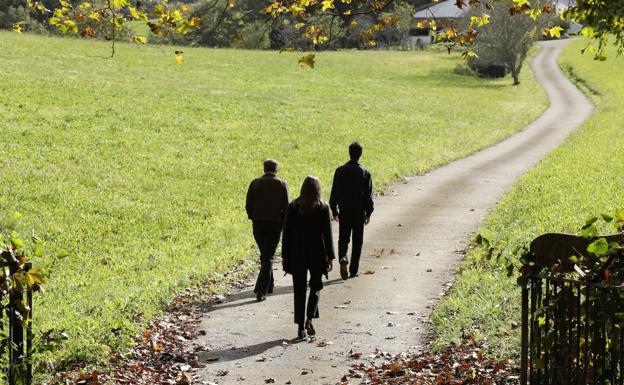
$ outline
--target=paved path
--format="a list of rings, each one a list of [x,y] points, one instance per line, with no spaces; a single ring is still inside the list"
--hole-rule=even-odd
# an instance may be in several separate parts
[[[321,294],[320,317],[315,323],[319,339],[313,343],[290,343],[297,331],[292,319],[292,297],[290,276],[284,278],[277,269],[276,292],[263,303],[255,303],[252,288],[232,295],[223,304],[215,306],[207,311],[200,327],[208,332],[201,342],[207,349],[199,354],[207,366],[201,373],[204,383],[233,384],[265,384],[265,379],[274,378],[276,384],[336,384],[354,361],[348,357],[350,350],[364,353],[364,358],[378,348],[391,353],[416,351],[426,328],[424,321],[444,285],[452,280],[454,270],[463,257],[456,252],[465,248],[470,238],[488,212],[515,181],[545,155],[557,146],[593,112],[593,105],[563,74],[556,63],[566,41],[541,42],[542,49],[532,62],[532,68],[551,99],[551,106],[542,116],[519,133],[496,145],[431,172],[393,185],[385,196],[376,199],[376,209],[370,225],[365,228],[365,242],[361,270],[374,269],[375,273],[343,282],[335,269]],[[328,346],[318,346],[318,341],[328,341]],[[228,370],[227,375],[219,376],[218,371]]]

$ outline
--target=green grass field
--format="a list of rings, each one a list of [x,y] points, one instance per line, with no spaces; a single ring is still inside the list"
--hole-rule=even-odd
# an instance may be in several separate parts
[[[509,253],[518,246],[527,245],[538,235],[548,232],[563,232],[578,233],[586,218],[603,212],[613,213],[615,209],[624,207],[624,165],[621,154],[624,143],[622,128],[624,105],[624,73],[620,70],[624,64],[624,58],[615,56],[614,51],[606,62],[593,61],[591,54],[580,55],[580,49],[584,47],[584,40],[573,41],[559,60],[563,68],[571,68],[582,88],[596,90],[600,95],[593,95],[597,105],[596,113],[586,124],[570,137],[562,147],[552,153],[533,170],[523,177],[495,208],[481,229],[481,233],[493,242],[496,247]],[[457,341],[463,330],[488,338],[493,353],[504,356],[513,356],[519,352],[520,293],[515,277],[507,279],[502,266],[483,261],[481,250],[472,250],[467,256],[451,294],[438,305],[433,314],[438,346]],[[610,233],[614,230],[606,228],[603,233]]]
[[[250,179],[261,174],[261,160],[271,156],[281,161],[281,175],[289,181],[294,198],[305,175],[318,175],[327,194],[334,168],[346,160],[347,144],[358,139],[365,147],[363,161],[372,171],[377,189],[400,176],[421,173],[501,140],[538,116],[548,101],[527,70],[521,87],[510,87],[511,80],[482,80],[452,73],[460,60],[456,54],[417,52],[354,52],[318,53],[316,70],[301,70],[296,65],[300,54],[185,48],[186,63],[175,65],[174,48],[118,44],[116,58],[104,59],[111,47],[101,42],[0,33],[0,105],[2,141],[0,148],[0,211],[6,218],[16,211],[24,214],[17,229],[24,235],[33,230],[46,241],[47,255],[38,261],[50,274],[45,295],[37,298],[34,323],[38,330],[65,330],[71,337],[62,350],[44,360],[48,371],[76,361],[91,363],[105,358],[110,348],[124,349],[141,327],[173,298],[174,291],[219,276],[256,252],[242,203]]]

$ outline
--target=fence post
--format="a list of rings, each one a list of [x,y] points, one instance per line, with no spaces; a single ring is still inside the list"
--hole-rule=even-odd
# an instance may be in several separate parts
[[[517,282],[521,287],[522,298],[521,321],[521,362],[520,385],[528,385],[528,380],[527,376],[528,372],[528,351],[529,345],[528,340],[529,318],[529,292],[528,285],[529,279],[525,277],[520,277]]]

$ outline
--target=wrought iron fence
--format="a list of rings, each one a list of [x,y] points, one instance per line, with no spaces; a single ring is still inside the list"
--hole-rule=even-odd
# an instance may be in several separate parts
[[[521,372],[521,385],[549,385],[624,384],[624,286],[588,282],[581,280],[545,275],[522,277],[519,281],[522,288]]]
[[[33,292],[31,287],[25,285],[22,291],[14,290],[10,290],[8,303],[4,309],[8,320],[8,333],[5,340],[3,354],[8,354],[7,380],[9,385],[31,385],[32,381],[32,352],[33,348],[32,317],[32,300]],[[29,271],[32,266],[30,263],[25,263],[24,271]],[[6,279],[11,276],[8,266],[4,274]]]

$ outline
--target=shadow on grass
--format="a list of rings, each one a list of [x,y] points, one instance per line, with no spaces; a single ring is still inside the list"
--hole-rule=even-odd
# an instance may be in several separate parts
[[[508,74],[505,78],[495,79],[482,78],[470,73],[456,73],[453,69],[445,68],[433,68],[424,74],[399,76],[391,80],[406,82],[413,84],[428,84],[436,88],[444,88],[495,89],[512,88],[513,79]],[[437,79],[444,79],[444,81],[437,81]],[[452,79],[455,81],[448,81]]]

